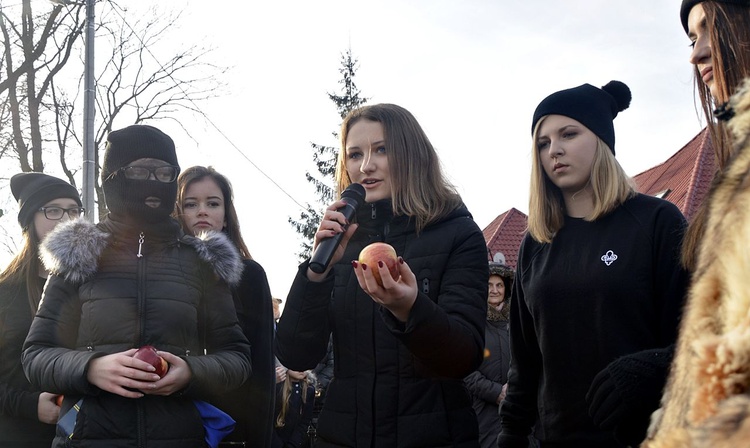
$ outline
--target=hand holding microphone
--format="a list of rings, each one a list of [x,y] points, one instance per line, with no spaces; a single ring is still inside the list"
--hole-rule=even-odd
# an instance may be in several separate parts
[[[321,240],[315,249],[308,267],[315,273],[323,273],[328,267],[335,252],[339,245],[345,232],[340,232],[331,237]],[[342,213],[346,222],[350,222],[354,217],[358,208],[365,203],[365,189],[359,183],[353,183],[346,188],[341,196],[341,201],[346,204],[335,211]]]

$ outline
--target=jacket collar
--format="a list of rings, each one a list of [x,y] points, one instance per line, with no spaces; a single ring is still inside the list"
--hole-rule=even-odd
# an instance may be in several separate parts
[[[107,219],[96,225],[83,219],[79,219],[60,224],[45,238],[40,247],[40,255],[45,267],[50,273],[62,276],[65,280],[77,283],[91,278],[98,271],[98,261],[105,248],[113,242],[115,234],[119,238],[135,231],[133,227]],[[201,260],[211,265],[217,276],[233,287],[239,283],[244,266],[237,249],[227,236],[221,232],[209,232],[198,237],[184,235],[178,227],[166,223],[162,229],[152,229],[161,241],[172,241],[176,244],[183,243],[193,247]]]

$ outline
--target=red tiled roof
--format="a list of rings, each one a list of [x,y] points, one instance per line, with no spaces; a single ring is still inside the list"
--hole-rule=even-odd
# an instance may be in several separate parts
[[[675,204],[681,210],[688,220],[690,220],[709,190],[715,169],[714,155],[709,134],[705,127],[701,132],[666,161],[633,177],[639,190],[642,194],[657,195]]]
[[[519,248],[527,227],[527,216],[514,207],[495,218],[483,231],[483,233],[488,249],[488,261],[493,261],[498,253],[502,253],[505,259],[505,264],[515,269],[517,261],[517,256]]]
[[[635,176],[634,179],[639,192],[651,195],[657,195],[673,203],[681,210],[689,221],[708,192],[715,170],[714,156],[708,131],[705,128],[666,161]],[[499,252],[505,256],[505,263],[515,269],[518,251],[527,227],[527,216],[514,207],[494,219],[483,231],[488,250],[488,260],[492,261]]]

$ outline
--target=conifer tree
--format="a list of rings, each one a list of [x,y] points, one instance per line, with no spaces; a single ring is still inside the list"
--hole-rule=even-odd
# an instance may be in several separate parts
[[[318,171],[317,175],[306,172],[306,180],[314,186],[317,197],[316,204],[306,204],[306,210],[300,213],[300,217],[296,220],[289,216],[288,221],[302,237],[299,254],[300,262],[311,256],[315,233],[322,218],[323,211],[335,198],[334,182],[335,178],[335,171],[339,148],[312,143],[313,159]],[[350,111],[363,105],[368,101],[361,94],[354,81],[355,75],[358,68],[358,60],[354,58],[350,48],[341,55],[341,66],[339,70],[342,77],[338,82],[342,89],[337,93],[328,93],[329,99],[335,104],[342,121]],[[338,132],[332,132],[334,138],[338,139]]]

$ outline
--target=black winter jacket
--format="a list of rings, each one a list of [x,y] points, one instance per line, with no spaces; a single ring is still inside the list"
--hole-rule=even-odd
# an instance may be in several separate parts
[[[94,447],[205,447],[202,419],[192,401],[196,399],[206,400],[215,395],[240,386],[250,374],[250,347],[240,328],[227,284],[216,276],[236,283],[241,273],[241,263],[236,249],[223,234],[212,234],[203,241],[182,234],[177,223],[172,221],[146,227],[132,227],[107,219],[96,226],[82,220],[61,224],[45,240],[41,251],[46,267],[52,274],[47,283],[40,308],[24,345],[23,366],[30,383],[41,389],[65,394],[61,417],[79,400],[83,398],[71,441],[58,434],[53,446]],[[87,381],[87,367],[93,358],[145,345],[146,343],[184,358],[192,373],[191,383],[182,392],[167,396],[147,395],[139,399],[126,398],[100,390]],[[204,347],[210,354],[202,357]]]
[[[325,282],[309,282],[306,276],[307,263],[302,264],[293,284],[277,329],[277,354],[282,364],[294,370],[312,369],[325,356],[329,334],[333,333],[334,373],[317,426],[319,447],[477,447],[477,421],[462,379],[479,365],[482,359],[488,285],[487,251],[483,235],[464,205],[443,220],[427,227],[417,236],[409,217],[392,215],[390,201],[381,201],[361,208],[356,219],[360,226],[349,242],[344,255]],[[417,277],[419,292],[406,323],[401,323],[389,312],[375,303],[358,285],[351,264],[365,245],[376,241],[384,241],[392,245]]]
[[[241,282],[232,289],[232,296],[241,328],[252,346],[252,375],[239,389],[231,391],[216,398],[213,403],[233,417],[236,421],[235,429],[223,441],[245,441],[247,448],[270,448],[273,432],[273,428],[276,378],[275,373],[275,358],[273,352],[274,324],[272,296],[265,271],[260,264],[253,260],[245,259]]]
[[[55,425],[43,423],[38,420],[38,402],[41,391],[30,384],[23,371],[21,363],[21,355],[22,347],[32,321],[33,317],[25,282],[17,283],[5,282],[0,285],[0,446],[32,448],[30,447],[49,448],[55,433]],[[39,278],[39,282],[43,285],[46,279]]]

